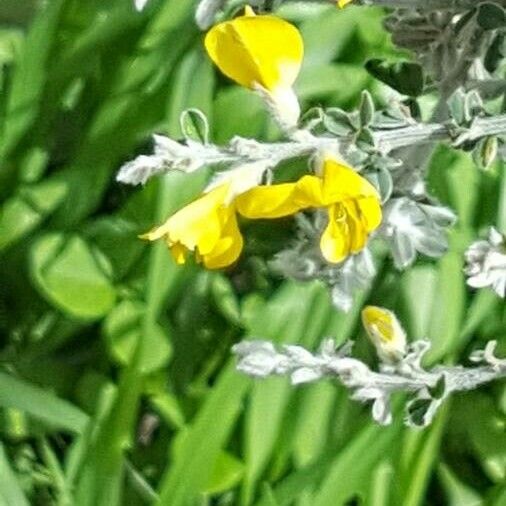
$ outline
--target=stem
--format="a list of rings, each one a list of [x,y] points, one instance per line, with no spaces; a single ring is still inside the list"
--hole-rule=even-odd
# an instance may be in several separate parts
[[[477,0],[355,0],[355,3],[359,5],[374,5],[379,7],[383,7],[420,9],[431,10],[444,9],[461,10],[474,8],[478,2]],[[309,2],[330,3],[336,4],[336,0],[305,0]],[[506,0],[490,0],[494,3],[506,7]]]
[[[432,10],[443,9],[462,10],[475,8],[477,4],[477,0],[354,0],[357,5],[388,7],[391,8],[406,8]],[[331,3],[335,4],[336,0],[305,0],[310,2],[327,3]],[[495,4],[506,7],[506,0],[490,0]]]
[[[363,5],[371,5],[395,8],[422,8],[427,10],[446,9],[470,9],[476,7],[477,1],[475,0],[362,0],[358,2]],[[506,0],[491,0],[498,5],[506,6]]]
[[[304,130],[294,132],[290,141],[271,143],[260,143],[254,140],[235,137],[228,146],[222,147],[210,144],[195,144],[190,148],[181,145],[182,150],[187,149],[183,154],[168,152],[163,157],[156,155],[149,157],[142,156],[124,165],[118,174],[117,180],[127,184],[139,184],[156,175],[176,170],[189,172],[205,165],[214,165],[218,163],[225,163],[231,166],[254,162],[264,161],[268,167],[274,167],[284,160],[311,155],[318,152],[345,152],[354,140],[349,138],[317,137]],[[400,148],[424,145],[443,140],[455,141],[455,130],[443,123],[430,123],[428,124],[416,124],[395,129],[373,130],[374,145],[384,154]],[[506,133],[506,114],[498,116],[475,119],[467,132],[466,139],[471,141],[490,136]],[[195,162],[195,168],[188,170],[188,161]],[[146,165],[145,159],[152,159],[155,163]]]
[[[389,151],[403,147],[418,144],[424,144],[444,140],[452,140],[453,135],[450,129],[444,124],[433,123],[431,124],[421,124],[388,131],[378,131],[373,134],[379,148]],[[469,140],[475,140],[484,137],[506,133],[506,115],[494,116],[496,117],[477,118],[470,128],[470,133]]]

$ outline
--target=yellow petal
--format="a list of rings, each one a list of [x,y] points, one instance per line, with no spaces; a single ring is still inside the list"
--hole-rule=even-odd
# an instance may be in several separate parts
[[[344,260],[350,254],[350,242],[349,231],[346,212],[342,205],[337,204],[329,208],[329,222],[320,240],[320,247],[322,254],[327,261],[333,263],[338,263]]]
[[[188,250],[186,247],[179,243],[175,243],[173,244],[168,241],[167,240],[167,244],[172,255],[175,261],[178,265],[183,265],[186,261],[186,256],[188,252]]]
[[[379,198],[378,192],[373,185],[351,168],[333,159],[326,159],[324,162],[323,175],[323,198],[326,205],[349,198],[355,198],[359,196]]]
[[[221,229],[220,215],[217,211],[224,203],[228,190],[228,185],[222,185],[184,207],[169,218],[164,224],[141,237],[152,241],[167,235],[171,243],[180,243],[192,251],[199,244],[200,248],[204,244],[204,251],[212,249],[216,241],[219,237]]]
[[[382,211],[379,199],[375,197],[366,197],[364,198],[357,199],[357,204],[358,204],[364,225],[367,232],[371,232],[375,230],[381,223],[382,219]]]
[[[301,203],[296,200],[297,183],[286,183],[267,186],[260,186],[252,189],[237,197],[235,204],[238,211],[242,216],[251,219],[263,219],[278,218],[290,215],[298,212],[301,208]]]
[[[279,87],[284,88],[290,88],[294,82],[299,72],[303,56],[303,43],[299,31],[291,24],[279,18],[269,15],[256,16],[246,15],[216,25],[209,31],[205,38],[205,47],[210,57],[222,72],[230,78],[243,86],[252,88],[256,85],[260,85],[271,92]]]
[[[211,269],[217,269],[226,267],[234,263],[241,253],[243,245],[243,239],[239,229],[235,212],[232,212],[229,217],[223,229],[221,237],[212,251],[203,256],[203,262],[206,268]]]
[[[338,0],[337,3],[338,7],[343,8],[348,4],[352,2],[354,0]]]
[[[306,208],[311,207],[320,207],[325,205],[323,194],[323,182],[320,177],[312,176],[304,176],[298,180],[296,184],[296,190],[294,197],[301,208],[302,207]]]
[[[346,220],[348,227],[350,249],[350,253],[356,253],[365,247],[367,239],[367,232],[364,225],[361,214],[356,201],[354,200],[349,200],[342,203],[346,213]]]

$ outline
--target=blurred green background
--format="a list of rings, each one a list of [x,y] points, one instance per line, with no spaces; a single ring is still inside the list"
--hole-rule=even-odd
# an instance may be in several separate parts
[[[219,76],[202,50],[202,38],[193,21],[195,2],[188,0],[152,0],[144,12],[136,12],[130,0],[0,0],[0,505],[43,505],[101,506],[159,504],[174,506],[213,505],[386,506],[506,504],[506,392],[502,383],[455,397],[426,431],[404,429],[401,414],[388,429],[372,423],[369,408],[350,401],[344,388],[330,382],[292,388],[284,378],[255,382],[235,372],[230,347],[246,336],[316,347],[323,337],[356,340],[356,353],[373,364],[374,354],[359,325],[359,311],[366,301],[396,310],[411,339],[427,337],[433,342],[432,361],[459,362],[490,339],[498,339],[504,352],[506,317],[504,303],[487,290],[470,293],[462,275],[462,251],[486,225],[494,224],[506,232],[506,170],[500,164],[481,174],[468,156],[440,146],[432,158],[429,180],[435,195],[458,212],[459,222],[451,237],[451,251],[438,263],[422,260],[405,274],[394,272],[390,259],[378,258],[380,275],[347,315],[332,308],[325,286],[282,281],[269,274],[265,260],[291,239],[291,220],[245,228],[248,245],[240,263],[226,272],[207,272],[195,265],[176,267],[163,245],[145,244],[136,237],[199,194],[210,173],[162,176],[137,189],[115,183],[115,174],[122,163],[150,149],[150,134],[157,132],[180,138],[179,115],[186,107],[199,107],[210,119],[213,142],[224,143],[235,134],[269,140],[280,136],[256,96]],[[379,105],[388,100],[388,90],[362,68],[367,58],[402,58],[381,26],[384,13],[376,8],[319,9],[288,8],[284,13],[300,26],[306,47],[304,66],[296,87],[305,109],[313,105],[357,106],[362,89],[369,89]]]

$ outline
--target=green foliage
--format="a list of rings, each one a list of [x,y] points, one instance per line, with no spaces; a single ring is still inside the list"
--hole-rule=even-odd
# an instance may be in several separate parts
[[[389,259],[370,293],[363,293],[348,315],[335,312],[324,286],[281,282],[266,272],[264,239],[277,233],[284,242],[289,223],[249,229],[247,249],[258,253],[225,273],[208,273],[190,262],[176,267],[163,244],[144,244],[137,236],[198,195],[210,173],[163,176],[134,191],[113,179],[121,163],[148,149],[151,132],[226,142],[235,134],[274,141],[279,133],[256,96],[218,76],[202,51],[202,37],[193,23],[193,0],[153,0],[149,8],[139,14],[127,0],[52,0],[31,11],[32,1],[8,2],[0,7],[0,18],[27,24],[0,30],[0,280],[0,504],[103,506],[155,504],[189,506],[198,504],[287,505],[404,504],[504,504],[504,389],[499,385],[461,396],[422,434],[397,424],[385,429],[372,423],[368,409],[348,399],[338,385],[326,383],[292,389],[283,378],[254,383],[236,372],[229,348],[242,337],[263,338],[315,348],[325,336],[335,336],[337,344],[355,338],[359,354],[368,359],[373,354],[359,328],[359,310],[366,301],[395,309],[412,338],[430,337],[434,345],[432,359],[454,361],[489,338],[505,338],[505,308],[485,289],[470,295],[464,288],[461,252],[484,223],[506,224],[506,174],[500,165],[479,172],[470,157],[446,148],[438,149],[432,158],[429,183],[441,201],[458,211],[459,221],[448,254],[436,264],[419,264],[403,275],[394,274]],[[287,16],[299,23],[306,45],[306,58],[297,86],[305,110],[314,104],[347,108],[361,104],[362,124],[370,123],[375,107],[385,101],[387,87],[370,76],[372,58],[380,59],[371,73],[391,87],[400,74],[409,73],[409,87],[397,90],[414,97],[425,92],[418,67],[393,48],[381,25],[382,9],[327,9],[309,18],[297,5],[284,7]],[[492,8],[486,2],[479,10],[485,28],[494,23]],[[196,112],[187,113],[180,128],[180,112],[193,107],[206,113],[208,126]]]

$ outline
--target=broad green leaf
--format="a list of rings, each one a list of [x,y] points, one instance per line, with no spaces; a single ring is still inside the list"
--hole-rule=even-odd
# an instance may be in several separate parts
[[[269,118],[261,98],[249,90],[239,87],[230,87],[219,91],[214,104],[213,114],[214,120],[212,127],[213,131],[213,137],[218,144],[223,144],[229,141],[236,135],[244,137],[258,138],[261,137],[267,126]]]
[[[471,226],[473,221],[473,216],[476,210],[478,183],[480,176],[469,154],[465,153],[440,145],[435,151],[431,159],[428,174],[428,183],[434,195],[458,213],[458,226],[462,229]]]
[[[303,100],[313,100],[317,98],[326,97],[332,98],[332,104],[339,105],[345,103],[359,95],[362,90],[366,88],[371,79],[367,73],[361,66],[353,64],[336,63],[309,67],[302,72],[295,85],[296,92]]]
[[[43,236],[34,243],[31,250],[31,270],[36,286],[49,301],[71,316],[84,319],[97,319],[102,317],[113,307],[116,297],[116,292],[109,278],[110,272],[110,266],[106,258],[98,251],[89,246],[83,239],[77,236],[66,237],[57,233],[52,233]]]
[[[506,23],[506,11],[502,7],[491,2],[484,2],[483,4],[479,5],[477,15],[477,21],[481,28],[485,30],[492,30],[500,28],[503,28]]]
[[[465,485],[458,479],[447,465],[441,463],[438,470],[438,475],[446,494],[446,502],[447,506],[478,506],[483,504],[483,500],[480,496],[477,491],[472,488]]]
[[[234,487],[241,479],[244,473],[244,464],[238,459],[229,453],[223,452],[218,455],[215,463],[212,474],[208,483],[203,492],[212,495],[222,493]]]
[[[65,183],[55,180],[53,181],[47,180],[36,185],[23,187],[13,196],[5,202],[0,212],[0,250],[4,249],[30,232],[49,214],[58,206],[66,194],[66,187]]]
[[[55,35],[67,0],[55,0],[41,8],[26,38],[20,55],[16,60],[16,68],[10,90],[5,120],[0,141],[0,158],[6,157],[28,131],[35,120],[39,111],[47,77],[47,71],[52,53],[57,42]]]
[[[424,84],[423,68],[417,63],[408,61],[391,63],[385,60],[379,59],[370,59],[365,66],[366,70],[373,76],[386,84],[400,93],[408,96],[415,97],[419,95],[423,92]]]
[[[306,68],[326,64],[337,60],[355,32],[357,24],[357,19],[356,12],[349,9],[345,9],[341,10],[329,8],[317,16],[309,17],[301,24],[301,32],[305,47],[304,64],[302,72],[303,74]]]
[[[137,342],[147,336],[142,336],[142,318],[147,309],[142,301],[130,300],[123,300],[110,311],[104,322],[104,332],[109,351],[114,360],[124,366],[131,362]],[[152,335],[149,337],[150,345],[147,349],[140,366],[147,374],[167,365],[172,353],[172,349],[165,329],[160,324],[154,324],[151,328]]]

